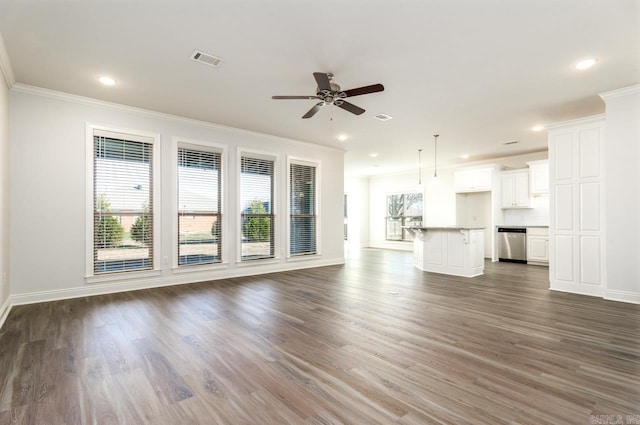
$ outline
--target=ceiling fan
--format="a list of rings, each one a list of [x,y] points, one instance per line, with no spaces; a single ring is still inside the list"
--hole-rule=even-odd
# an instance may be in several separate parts
[[[307,119],[312,117],[323,107],[328,104],[332,104],[352,113],[360,116],[365,110],[345,100],[347,98],[355,96],[383,91],[385,87],[381,84],[375,84],[343,91],[338,84],[333,83],[333,73],[327,73],[315,72],[313,75],[317,83],[316,95],[308,96],[272,96],[272,99],[301,99],[310,100],[319,99],[320,101],[313,106],[302,118]]]

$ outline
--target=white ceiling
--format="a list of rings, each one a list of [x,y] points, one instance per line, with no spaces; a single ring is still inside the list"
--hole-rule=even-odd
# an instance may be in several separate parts
[[[345,166],[347,175],[369,175],[415,167],[418,148],[423,148],[423,165],[433,163],[433,133],[439,133],[438,164],[462,163],[461,154],[472,155],[468,161],[547,149],[545,132],[531,132],[530,127],[605,112],[598,93],[640,83],[640,0],[290,0],[56,1],[0,0],[0,27],[17,82],[319,144],[344,148],[347,152]],[[311,100],[272,100],[271,95],[311,95],[316,92],[312,72],[334,72],[336,82],[346,89],[382,82],[386,91],[353,98],[351,102],[368,110],[358,117],[332,105],[322,109],[314,118],[302,121],[301,117],[315,102]],[[189,60],[195,48],[224,58],[224,63],[217,69]],[[587,71],[575,71],[573,64],[584,57],[598,57],[598,65]],[[103,73],[114,77],[119,84],[104,88],[95,78]],[[394,117],[385,123],[371,118],[380,112]],[[339,133],[350,135],[346,142],[336,140]],[[516,140],[520,143],[508,146],[503,143]],[[374,160],[369,153],[380,153]]]

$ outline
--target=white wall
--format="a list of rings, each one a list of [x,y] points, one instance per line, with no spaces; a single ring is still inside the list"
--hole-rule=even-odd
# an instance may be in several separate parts
[[[9,286],[10,278],[10,223],[9,219],[10,215],[10,189],[9,184],[10,180],[9,143],[9,77],[5,76],[9,66],[5,58],[6,54],[1,36],[0,39],[0,62],[4,62],[0,65],[0,327],[9,309],[9,300],[10,290]]]
[[[492,201],[491,192],[487,191],[484,192],[460,193],[456,194],[456,224],[461,226],[474,227],[485,227],[484,232],[484,258],[492,258],[492,241],[491,236],[493,231],[492,220]]]
[[[369,216],[368,212],[369,206],[369,177],[352,177],[345,179],[345,188],[344,190],[347,195],[348,219],[348,239],[345,244],[347,249],[351,252],[355,252],[362,247],[369,247]]]
[[[394,193],[419,192],[417,171],[397,174],[373,176],[369,177],[369,207],[370,247],[406,250],[413,250],[412,242],[390,241],[385,240],[386,195]],[[440,181],[439,185],[432,185],[429,178],[423,178],[423,226],[448,226],[456,224],[455,194],[453,188],[453,171],[449,169],[437,170]],[[423,170],[423,176],[430,175],[428,171]]]
[[[209,124],[19,85],[10,92],[10,113],[11,168],[11,248],[11,291],[14,304],[181,283],[339,263],[343,263],[343,151]],[[161,189],[160,210],[162,225],[161,252],[158,259],[169,257],[159,273],[150,277],[89,284],[85,279],[85,225],[87,205],[86,192],[85,125],[89,123],[161,134]],[[178,273],[171,270],[172,258],[172,184],[172,137],[179,137],[218,143],[227,145],[226,179],[227,183],[226,209],[228,228],[222,228],[226,235],[226,267],[207,271]],[[239,213],[237,203],[237,147],[272,153],[277,156],[279,165],[277,177],[279,206],[276,219],[279,230],[276,238],[280,258],[273,262],[237,265],[236,218]],[[288,260],[284,252],[286,248],[286,155],[320,162],[320,255],[307,257],[302,261]]]
[[[606,281],[605,298],[616,299],[640,303],[640,251],[638,244],[640,237],[640,84],[632,87],[603,94],[603,98],[606,102],[606,114],[604,151],[605,163],[605,179],[606,267]]]

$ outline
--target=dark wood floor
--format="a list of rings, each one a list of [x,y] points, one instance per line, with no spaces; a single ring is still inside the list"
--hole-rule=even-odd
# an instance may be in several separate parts
[[[640,306],[548,291],[547,267],[488,263],[485,276],[469,279],[420,272],[411,266],[411,253],[365,249],[350,258],[344,265],[25,306],[14,307],[0,333],[0,424],[230,424],[234,425],[305,424],[587,424],[607,418],[593,415],[622,415],[640,415]]]

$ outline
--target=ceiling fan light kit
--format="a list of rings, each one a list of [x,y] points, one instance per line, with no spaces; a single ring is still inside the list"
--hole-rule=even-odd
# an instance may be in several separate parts
[[[312,117],[324,106],[331,104],[354,114],[359,115],[364,114],[365,110],[345,100],[346,98],[383,91],[385,87],[381,84],[375,84],[343,91],[339,85],[333,82],[333,73],[328,73],[316,72],[312,74],[317,83],[316,96],[272,96],[272,98],[277,100],[286,99],[319,100],[307,113],[302,116],[304,120]]]

